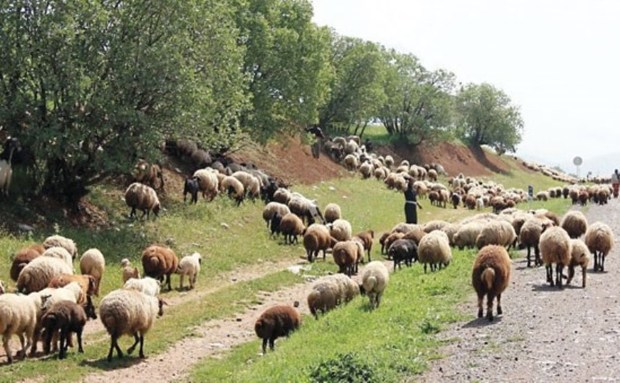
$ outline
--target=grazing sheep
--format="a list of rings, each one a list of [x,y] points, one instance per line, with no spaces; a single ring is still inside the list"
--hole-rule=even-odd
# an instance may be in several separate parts
[[[245,196],[245,189],[241,181],[236,178],[232,176],[225,176],[222,180],[220,184],[220,191],[227,192],[230,198],[234,199],[238,207],[243,201]]]
[[[166,279],[166,283],[168,287],[168,291],[172,289],[170,279],[171,274],[177,270],[179,261],[178,258],[172,249],[163,246],[151,245],[144,250],[141,259],[145,275],[159,280],[163,284],[164,276]]]
[[[353,274],[357,274],[358,270],[358,265],[362,257],[363,259],[363,245],[356,241],[349,240],[336,243],[333,247],[332,256],[333,254],[334,263],[339,266],[339,272],[345,274],[350,277]]]
[[[100,286],[103,275],[105,271],[105,259],[101,251],[95,248],[91,248],[84,252],[80,259],[80,271],[82,274],[86,274],[90,275],[94,277],[96,282],[96,288],[94,294],[99,297]]]
[[[282,215],[281,217],[280,213],[276,212],[272,217],[269,225],[270,229],[270,237],[278,236],[280,233],[280,226],[282,219]]]
[[[54,277],[49,283],[47,287],[52,288],[60,288],[65,286],[73,282],[77,282],[80,287],[82,294],[81,298],[75,302],[81,304],[85,301],[87,296],[91,296],[95,294],[96,290],[96,280],[93,276],[89,275],[60,274]]]
[[[358,295],[360,291],[358,285],[347,276],[343,274],[337,274],[324,277],[316,281],[307,297],[308,307],[317,320],[319,312],[324,314],[337,306],[348,302]]]
[[[289,243],[291,244],[298,243],[297,237],[303,234],[305,229],[303,222],[296,214],[292,213],[288,213],[282,217],[279,228],[280,233],[284,235],[285,244]]]
[[[192,254],[184,257],[180,260],[177,272],[180,276],[180,289],[183,289],[183,280],[185,275],[187,275],[189,280],[189,289],[193,289],[195,285],[197,276],[200,271],[202,258],[200,253],[195,252]]]
[[[337,300],[337,304],[342,304],[350,302],[350,301],[360,294],[359,285],[356,283],[349,277],[343,274],[334,274],[323,277],[322,280],[327,281],[333,281],[338,285],[339,289],[339,294]]]
[[[289,202],[292,197],[292,194],[288,189],[284,188],[278,188],[274,193],[273,197],[273,201],[288,205]]]
[[[269,202],[263,209],[262,216],[266,223],[267,227],[270,227],[270,222],[274,215],[274,214],[279,213],[281,219],[283,217],[291,211],[287,205],[277,202]]]
[[[585,237],[585,243],[594,256],[594,271],[604,271],[604,266],[605,258],[609,253],[614,244],[614,234],[609,226],[600,222],[596,222],[588,226]]]
[[[352,231],[351,224],[347,220],[341,219],[336,219],[332,224],[328,225],[330,233],[330,235],[338,241],[347,241],[351,239],[352,235]]]
[[[254,329],[257,336],[262,339],[262,353],[266,354],[267,342],[273,352],[274,346],[275,341],[278,337],[287,336],[292,332],[298,329],[302,322],[301,317],[295,308],[287,305],[278,305],[269,308],[262,313],[255,323]]]
[[[463,223],[453,237],[454,245],[460,249],[468,248],[472,248],[476,245],[476,240],[483,228],[482,222],[475,220],[474,221]]]
[[[78,350],[80,353],[84,352],[82,344],[82,332],[88,318],[86,312],[82,306],[73,302],[64,300],[54,303],[43,315],[41,320],[42,326],[46,331],[46,336],[44,350],[48,354],[53,335],[60,331],[60,336],[59,359],[65,359],[70,337],[72,332],[77,333],[78,345]],[[93,309],[94,319],[97,319]]]
[[[510,222],[503,220],[495,220],[497,221],[492,221],[485,224],[480,233],[476,239],[476,245],[478,249],[482,249],[484,246],[491,245],[497,245],[506,247],[508,249],[514,244],[517,238],[514,228]]]
[[[562,218],[560,226],[567,231],[567,232],[572,239],[578,238],[582,235],[586,233],[588,222],[587,224],[587,219],[583,213],[579,211],[575,210],[570,210]]]
[[[218,190],[220,186],[218,177],[219,173],[215,170],[210,168],[200,169],[195,171],[192,179],[195,179],[198,185],[198,189],[202,192],[203,198],[209,200],[207,201],[212,201],[214,197],[218,194]],[[192,195],[192,201],[193,199],[193,193]],[[184,193],[185,196],[185,190]]]
[[[571,260],[568,266],[569,270],[568,278],[566,284],[569,285],[574,277],[575,271],[575,266],[580,266],[582,270],[582,287],[585,288],[586,286],[586,270],[590,260],[590,252],[586,244],[582,240],[578,239],[571,239]]]
[[[320,210],[315,201],[306,198],[298,194],[294,194],[287,204],[291,212],[304,219],[309,225],[313,223],[318,219],[321,223],[325,222],[324,218]]]
[[[52,257],[45,257],[41,256],[33,260],[24,267],[18,277],[16,286],[18,291],[24,293],[28,293],[42,290],[47,286],[54,277],[63,274],[73,274],[73,269],[63,260]]]
[[[34,259],[40,256],[45,250],[42,245],[35,244],[28,247],[19,250],[15,254],[12,260],[12,263],[10,271],[10,277],[13,281],[17,281],[19,274],[24,267],[30,262]]]
[[[441,231],[434,231],[424,236],[421,240],[418,247],[418,258],[420,263],[424,264],[424,271],[427,272],[427,264],[430,264],[431,271],[435,271],[437,267],[448,266],[452,259],[452,255],[447,234]]]
[[[138,268],[136,267],[131,266],[131,262],[126,258],[125,258],[121,260],[122,274],[122,279],[124,284],[128,279],[133,278],[139,279],[140,277],[140,273]]]
[[[41,256],[44,257],[51,257],[55,258],[60,259],[67,263],[67,265],[73,269],[73,265],[72,258],[71,254],[66,250],[64,248],[55,246],[56,247],[51,247],[45,250]]]
[[[401,268],[400,261],[404,261],[406,266],[412,266],[413,262],[418,261],[418,255],[417,253],[418,247],[415,241],[412,239],[401,238],[392,243],[388,250],[388,255],[394,262],[394,271],[396,271],[396,267]]]
[[[406,235],[401,232],[392,232],[387,238],[384,242],[384,248],[388,257],[388,259],[390,259],[388,251],[392,244],[393,243],[397,240],[402,238]]]
[[[336,220],[341,218],[342,217],[341,210],[340,206],[338,204],[334,203],[330,203],[325,207],[324,212],[324,216],[326,223],[332,223]]]
[[[366,265],[362,277],[362,282],[360,286],[360,293],[368,295],[371,309],[376,309],[380,305],[382,296],[389,281],[389,272],[383,263],[379,261],[374,261]]]
[[[155,217],[157,217],[160,210],[160,202],[154,189],[146,185],[139,183],[133,183],[126,189],[125,196],[125,202],[131,209],[129,217],[131,218],[136,216],[136,210],[138,209],[143,212],[142,219],[146,216],[148,220],[151,211],[153,212]]]
[[[123,288],[126,289],[132,289],[143,293],[150,296],[157,297],[160,293],[161,283],[160,281],[150,277],[145,277],[143,278],[130,278],[124,283]]]
[[[260,188],[261,184],[259,179],[253,175],[247,172],[243,171],[235,171],[231,176],[239,180],[242,184],[246,195],[253,199],[253,200],[260,195]]]
[[[61,247],[65,249],[70,254],[72,259],[76,258],[78,254],[78,250],[76,245],[74,241],[68,238],[58,235],[53,235],[46,238],[42,244],[45,250],[54,247]]]
[[[330,234],[329,230],[326,226],[319,224],[311,224],[306,230],[303,237],[303,242],[306,252],[308,261],[313,262],[318,256],[319,251],[323,250],[323,258],[326,259],[326,250],[329,248],[334,246],[337,242]]]
[[[547,273],[547,281],[552,286],[554,286],[552,264],[556,263],[556,283],[559,288],[562,288],[562,271],[564,267],[569,265],[571,258],[571,245],[570,238],[563,228],[554,226],[546,229],[540,236],[539,247],[543,264],[545,265]]]
[[[146,161],[140,158],[134,168],[134,178],[136,182],[142,183],[156,189],[156,185],[158,178],[160,181],[158,189],[164,189],[164,181],[162,169],[159,164],[151,164]]]
[[[372,230],[367,230],[362,232],[361,232],[352,237],[352,240],[358,241],[363,245],[364,249],[367,253],[368,257],[368,262],[372,261],[371,260],[371,252],[373,243],[374,235],[374,231]],[[362,261],[363,263],[363,258]]]
[[[185,203],[186,201],[187,194],[191,195],[190,203],[197,203],[198,197],[198,191],[200,190],[200,186],[197,177],[193,177],[191,178],[185,178],[184,184],[183,195],[183,199]]]
[[[511,261],[506,249],[504,247],[496,245],[487,245],[480,249],[475,259],[472,274],[472,284],[478,296],[478,318],[483,317],[483,301],[485,294],[487,297],[487,314],[486,316],[489,321],[493,321],[493,302],[495,297],[497,297],[497,315],[502,315],[501,299],[501,295],[508,285],[510,281],[511,271]]]
[[[13,357],[9,342],[12,335],[17,335],[21,344],[21,349],[17,354],[19,358],[24,358],[27,350],[33,343],[38,317],[41,310],[41,299],[38,293],[28,295],[14,294],[10,293],[0,295],[0,332],[3,338],[3,345],[8,363],[12,363]]]
[[[143,346],[144,344],[144,336],[153,325],[155,317],[163,315],[163,300],[145,294],[138,291],[126,289],[119,289],[111,292],[104,297],[101,301],[99,313],[101,321],[111,337],[111,343],[107,359],[109,363],[112,359],[114,349],[116,349],[119,358],[124,357],[118,343],[118,338],[125,334],[134,336],[135,342],[127,351],[128,355],[133,352],[138,343],[140,344],[139,357],[144,358]]]

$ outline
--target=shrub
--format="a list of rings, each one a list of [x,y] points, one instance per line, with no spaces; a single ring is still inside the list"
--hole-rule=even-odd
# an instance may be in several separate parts
[[[312,369],[310,373],[310,381],[314,383],[369,383],[380,382],[372,365],[359,359],[356,354],[350,353],[345,354],[337,354],[334,358],[322,361],[319,365]]]

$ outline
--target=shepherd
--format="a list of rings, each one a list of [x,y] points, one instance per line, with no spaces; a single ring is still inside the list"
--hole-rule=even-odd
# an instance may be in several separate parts
[[[404,193],[405,199],[405,205],[404,207],[406,219],[406,224],[417,224],[417,208],[423,209],[417,200],[417,195],[416,191],[414,187],[414,179],[409,177],[408,181],[407,188]]]

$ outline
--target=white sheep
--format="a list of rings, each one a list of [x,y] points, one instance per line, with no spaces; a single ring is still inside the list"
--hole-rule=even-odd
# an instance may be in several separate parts
[[[114,349],[116,349],[118,357],[122,358],[123,354],[118,344],[118,338],[123,335],[133,335],[135,339],[134,344],[127,350],[127,354],[131,354],[139,342],[140,346],[139,354],[140,358],[144,358],[143,348],[145,335],[153,325],[156,316],[163,316],[163,300],[145,294],[136,290],[120,289],[111,292],[101,300],[100,309],[100,318],[104,326],[111,337],[111,343],[107,359],[109,363],[112,359]]]
[[[42,257],[36,258],[25,266],[20,273],[16,285],[18,291],[28,293],[44,289],[54,277],[63,274],[73,274],[73,269],[63,260],[52,257]]]
[[[430,264],[431,271],[433,271],[438,267],[446,266],[452,261],[452,255],[447,234],[442,231],[437,230],[427,234],[420,241],[418,248],[418,258],[420,263],[424,264],[424,271],[427,272],[427,264]]]
[[[8,363],[12,363],[13,357],[9,342],[12,335],[18,335],[22,347],[18,354],[21,358],[25,357],[27,349],[33,345],[33,340],[39,314],[41,310],[41,301],[38,293],[33,293],[29,295],[14,294],[13,293],[0,295],[0,332],[3,338],[3,345],[7,358]]]
[[[282,203],[272,201],[267,204],[263,209],[262,215],[268,228],[271,220],[275,214],[275,213],[279,213],[280,217],[284,217],[287,214],[291,212],[288,206]]]
[[[352,235],[352,229],[351,225],[347,220],[341,219],[336,219],[332,224],[328,226],[330,230],[330,235],[338,241],[347,241],[351,239]]]
[[[556,263],[556,283],[559,288],[562,288],[562,271],[564,266],[568,266],[571,260],[571,244],[569,235],[563,228],[554,226],[546,229],[540,236],[539,247],[543,264],[545,265],[547,274],[547,282],[549,282],[551,286],[554,286],[552,264]]]
[[[199,188],[204,198],[210,201],[217,195],[219,187],[219,181],[217,176],[218,172],[216,170],[209,168],[199,169],[194,172],[193,177],[197,179]]]
[[[374,309],[379,307],[383,293],[389,281],[389,272],[383,263],[379,261],[373,261],[367,264],[362,275],[362,281],[360,288],[361,293],[368,295],[371,309]]]
[[[156,218],[161,208],[160,202],[154,189],[146,185],[136,182],[130,185],[126,190],[125,195],[125,202],[131,209],[129,217],[131,218],[135,216],[137,208],[143,212],[142,218],[146,217],[148,220],[151,210]]]
[[[192,254],[184,257],[180,260],[177,272],[180,276],[180,289],[183,289],[183,280],[185,275],[187,275],[189,279],[189,289],[193,289],[195,285],[197,276],[200,271],[202,258],[200,253],[195,252]]]
[[[43,245],[44,249],[48,249],[52,247],[61,247],[67,250],[73,259],[77,258],[78,252],[77,246],[74,241],[68,238],[58,235],[53,235],[48,237],[44,240]]]
[[[80,259],[80,270],[82,274],[86,274],[90,275],[94,277],[96,282],[95,295],[98,296],[100,289],[100,285],[103,275],[105,271],[105,259],[101,251],[95,248],[91,248],[84,252]]]
[[[55,246],[46,249],[42,255],[44,257],[51,257],[55,258],[60,259],[67,263],[67,265],[73,269],[73,259],[70,253],[66,249],[62,247]]]
[[[325,220],[327,223],[331,223],[338,219],[342,217],[341,209],[339,205],[335,203],[328,203],[325,208],[324,211],[324,216]]]
[[[123,288],[126,289],[131,289],[139,291],[145,294],[150,296],[157,297],[160,293],[161,283],[160,281],[150,277],[146,277],[142,278],[130,278],[124,283]]]
[[[476,245],[476,240],[483,228],[483,224],[479,221],[475,221],[467,222],[463,221],[458,231],[454,234],[453,241],[455,246],[462,250],[464,248],[472,248]]]
[[[122,279],[124,284],[128,279],[133,278],[139,279],[140,277],[140,272],[138,268],[131,265],[131,262],[126,258],[125,258],[121,260],[122,274]]]
[[[600,270],[601,272],[604,271],[604,264],[605,258],[609,253],[614,244],[614,235],[612,230],[607,224],[600,222],[594,222],[587,229],[585,237],[585,242],[588,248],[592,253],[594,257],[594,271]]]

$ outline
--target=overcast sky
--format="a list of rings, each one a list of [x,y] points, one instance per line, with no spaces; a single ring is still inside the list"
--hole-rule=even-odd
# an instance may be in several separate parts
[[[333,27],[339,34],[371,40],[404,53],[414,53],[429,70],[442,68],[453,72],[460,82],[489,83],[503,90],[521,110],[525,125],[523,137],[517,153],[556,165],[569,164],[577,154],[583,158],[585,167],[591,159],[617,152],[617,164],[609,164],[610,169],[620,166],[620,45],[620,1],[498,0],[313,0],[315,24]]]

